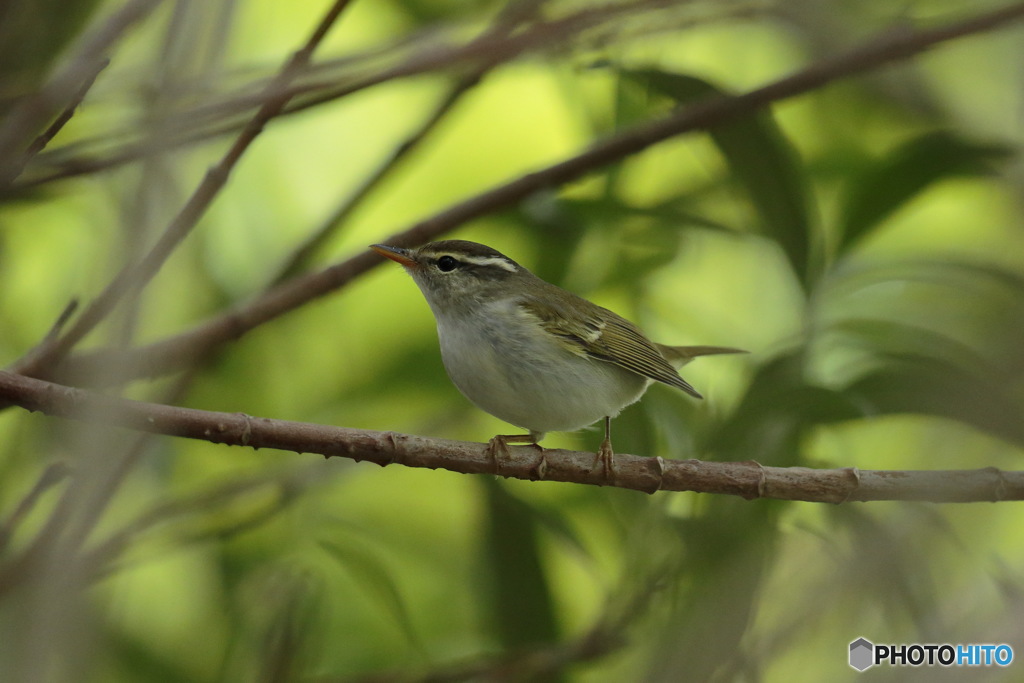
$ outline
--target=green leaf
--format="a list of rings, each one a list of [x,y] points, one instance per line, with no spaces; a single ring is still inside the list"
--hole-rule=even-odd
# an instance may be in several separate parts
[[[1005,392],[998,377],[971,372],[946,361],[914,354],[894,355],[881,359],[878,367],[851,384],[844,393],[861,399],[874,411],[885,414],[914,413],[953,419],[1018,445],[1024,445],[1024,405]]]
[[[802,465],[800,442],[806,427],[854,419],[863,416],[863,411],[846,393],[808,384],[805,379],[804,356],[799,350],[770,361],[758,369],[745,396],[726,422],[714,432],[707,447],[719,458],[726,460],[743,460],[752,459],[767,465],[780,466]]]
[[[1024,336],[1024,276],[993,264],[935,260],[919,261],[914,260],[873,265],[865,269],[850,273],[830,284],[830,298],[857,297],[859,309],[878,311],[879,318],[868,312],[874,323],[863,317],[829,325],[844,334],[850,334],[866,348],[895,353],[913,353],[942,358],[967,368],[1000,369],[1008,385],[1024,377],[1024,354],[1020,354],[1020,341]],[[907,315],[907,301],[913,302],[912,315]]]
[[[515,220],[514,231],[531,236],[535,249],[534,271],[539,277],[552,282],[561,282],[566,276],[573,254],[586,234],[595,224],[594,217],[571,202],[560,198],[551,193],[541,193],[522,202],[510,218]],[[607,219],[608,211],[597,220]]]
[[[894,321],[859,317],[842,320],[829,328],[849,337],[851,341],[871,353],[896,354],[910,353],[944,360],[965,369],[969,368],[978,372],[987,372],[991,370],[990,364],[981,351],[941,333],[920,326]]]
[[[991,173],[995,163],[1008,158],[1012,150],[1004,146],[972,142],[947,131],[935,131],[920,136],[899,147],[862,173],[849,187],[844,200],[841,220],[842,232],[840,253],[862,239],[888,217],[932,184],[950,177]]]
[[[648,681],[710,681],[761,680],[757,662],[743,662],[744,642],[755,629],[756,607],[774,562],[779,538],[778,524],[781,511],[792,503],[762,500],[754,504],[730,497],[719,496],[706,501],[703,513],[673,521],[679,530],[680,546],[689,550],[675,575],[680,579],[674,594],[675,600],[665,599],[658,607],[667,606],[671,611],[655,642],[655,656],[650,658],[650,670],[638,679]]]
[[[553,603],[541,563],[538,544],[538,522],[531,508],[509,492],[501,482],[490,478],[481,478],[485,488],[487,512],[484,545],[487,573],[491,578],[491,610],[492,622],[504,648],[514,649],[533,644],[555,642],[557,634]]]
[[[396,624],[410,643],[421,652],[425,651],[407,610],[405,602],[391,574],[388,563],[377,556],[352,536],[344,544],[333,541],[320,541],[320,545],[334,557],[339,563],[360,585],[364,587]]]
[[[763,231],[780,245],[801,281],[807,285],[817,264],[811,263],[813,232],[809,211],[810,198],[801,160],[769,111],[759,112],[712,127],[708,132],[726,160],[733,175],[745,190],[760,217]],[[648,70],[623,72],[627,76],[683,104],[697,102],[727,96],[727,92],[701,79],[692,76]]]
[[[102,634],[110,649],[109,656],[116,661],[125,680],[147,681],[147,683],[179,683],[193,677],[195,661],[208,653],[199,653],[191,651],[187,663],[183,657],[172,657],[157,650],[152,639],[146,639],[148,634],[113,627],[108,623]]]
[[[593,555],[567,519],[560,507],[534,504],[529,508],[538,525],[548,533],[553,542],[557,544],[560,548],[573,555],[579,560],[593,562]]]
[[[826,541],[838,564],[835,585],[847,586],[843,596],[872,595],[871,608],[882,610],[885,617],[894,621],[910,616],[921,633],[935,628],[936,615],[934,606],[941,597],[941,591],[928,568],[941,555],[940,542],[963,548],[945,519],[937,509],[922,506],[904,510],[898,519],[873,514],[872,510],[857,506],[841,505],[827,507],[824,511],[832,520],[830,537]],[[929,558],[923,567],[922,558]]]

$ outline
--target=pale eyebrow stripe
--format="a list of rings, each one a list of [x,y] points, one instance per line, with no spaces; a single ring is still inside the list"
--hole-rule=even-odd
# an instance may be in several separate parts
[[[467,263],[479,266],[486,266],[495,265],[509,272],[517,272],[516,266],[504,258],[500,257],[480,256],[473,256],[462,254],[450,254],[452,257]]]

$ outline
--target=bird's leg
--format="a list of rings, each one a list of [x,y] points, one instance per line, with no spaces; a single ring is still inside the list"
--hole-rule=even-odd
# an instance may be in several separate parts
[[[538,470],[541,474],[546,468],[547,464],[543,454],[543,449],[537,443],[544,433],[531,432],[530,434],[510,435],[496,435],[488,442],[487,453],[494,465],[494,474],[501,477],[501,461],[510,459],[511,455],[507,445],[511,443],[521,443],[532,444],[541,450],[542,463],[538,466]]]
[[[615,484],[615,472],[613,459],[614,453],[612,446],[610,432],[611,416],[605,416],[605,437],[598,451],[594,466],[596,467],[599,461],[602,465],[605,481],[610,484]]]

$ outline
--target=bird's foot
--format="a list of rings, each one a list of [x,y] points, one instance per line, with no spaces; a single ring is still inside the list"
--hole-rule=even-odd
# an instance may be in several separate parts
[[[532,480],[545,480],[548,467],[548,463],[544,449],[544,448],[534,442],[533,446],[539,451],[539,460],[530,473]]]
[[[595,469],[599,463],[601,464],[605,481],[608,485],[614,485],[616,481],[614,462],[614,453],[610,439],[606,437],[602,442],[596,456],[594,465]]]
[[[501,462],[510,459],[510,453],[508,447],[507,437],[502,435],[497,435],[488,441],[486,452],[493,465],[493,471],[496,476],[501,476]]]
[[[511,459],[511,455],[508,445],[512,443],[522,443],[534,445],[541,453],[541,459],[535,469],[538,479],[543,479],[547,468],[547,462],[543,452],[544,449],[537,444],[537,440],[530,434],[524,435],[495,435],[488,443],[486,452],[494,467],[494,475],[499,476],[504,476],[502,472],[502,463]]]

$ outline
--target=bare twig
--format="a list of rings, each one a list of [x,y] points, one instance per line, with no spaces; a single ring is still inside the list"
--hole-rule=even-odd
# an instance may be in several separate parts
[[[294,277],[304,270],[311,259],[384,180],[394,172],[401,164],[437,126],[467,91],[477,83],[483,73],[475,73],[458,81],[422,125],[397,146],[389,157],[376,169],[367,176],[356,190],[338,206],[316,231],[294,251],[271,282],[272,287]]]
[[[97,578],[117,571],[125,565],[114,560],[141,537],[158,527],[170,525],[179,520],[209,513],[216,518],[215,534],[221,539],[253,527],[268,519],[285,507],[304,491],[325,481],[321,467],[307,467],[296,471],[264,473],[245,478],[232,479],[205,490],[191,493],[176,499],[161,501],[89,549],[83,556],[83,561]],[[256,491],[272,490],[278,495],[264,506],[239,516],[213,514]],[[211,529],[206,527],[198,531],[194,525],[185,524],[173,537],[168,550],[202,540],[209,537]]]
[[[48,331],[36,346],[29,350],[22,358],[20,362],[22,362],[29,366],[35,363],[35,359],[44,353],[49,346],[57,339],[67,323],[79,306],[79,299],[71,299],[59,315]]]
[[[201,183],[149,252],[138,261],[125,266],[90,304],[67,333],[52,343],[41,353],[35,356],[30,369],[19,366],[28,373],[36,372],[63,356],[114,309],[124,296],[140,289],[148,283],[177,246],[191,230],[225,185],[231,172],[244,153],[270,120],[281,112],[291,97],[287,94],[267,98],[217,165],[209,170]],[[278,92],[307,66],[313,53],[350,0],[335,0],[304,45],[292,55],[268,87],[268,92]]]
[[[601,659],[629,645],[628,630],[649,608],[653,600],[668,584],[668,578],[679,574],[678,562],[655,561],[655,566],[626,573],[621,582],[618,599],[609,600],[600,615],[585,632],[560,642],[538,644],[495,655],[486,655],[434,666],[423,672],[409,671],[380,672],[366,676],[335,678],[318,678],[309,683],[457,683],[463,681],[511,681],[546,680],[576,665]],[[645,554],[645,563],[652,562],[650,554]]]
[[[57,171],[18,183],[14,188],[21,190],[58,180],[96,172],[173,148],[197,143],[233,132],[241,126],[239,115],[260,105],[268,98],[287,97],[289,101],[281,115],[291,114],[324,104],[385,83],[428,73],[459,69],[479,70],[484,64],[492,66],[510,61],[525,54],[564,51],[578,35],[596,27],[620,25],[623,17],[640,10],[663,10],[667,0],[636,0],[626,3],[614,3],[587,8],[567,16],[536,23],[519,31],[500,34],[488,31],[463,43],[439,45],[433,31],[420,41],[402,39],[388,49],[375,48],[361,58],[346,57],[339,63],[348,69],[339,74],[328,72],[321,78],[254,90],[248,85],[242,94],[181,112],[180,118],[188,123],[188,129],[170,136],[153,136],[124,146],[104,158],[85,158],[79,156],[53,162]],[[394,63],[380,64],[382,56],[390,57]],[[100,138],[104,145],[109,144],[109,134]]]
[[[1024,17],[1024,3],[1018,2],[1001,9],[930,29],[890,31],[847,52],[822,61],[773,83],[737,96],[717,98],[677,112],[665,118],[625,130],[568,159],[520,177],[469,198],[380,241],[396,245],[412,245],[428,241],[478,217],[504,209],[538,191],[559,186],[676,135],[710,128],[781,100],[803,94],[837,81],[920,53],[946,41],[999,27]],[[269,321],[345,285],[383,261],[367,251],[322,270],[289,280],[267,291],[251,301],[176,336],[126,352],[99,351],[77,357],[66,363],[60,376],[75,379],[96,362],[109,362],[112,353],[119,363],[129,364],[141,377],[162,375],[188,365],[195,354],[235,339]],[[24,374],[37,374],[37,368],[21,362],[13,367]]]
[[[620,454],[615,455],[616,482],[610,485],[592,453],[545,448],[544,480],[625,488],[644,492],[685,491],[734,495],[749,499],[762,498],[831,503],[888,500],[944,502],[992,502],[1024,499],[1024,472],[988,468],[972,470],[884,471],[845,469],[820,470],[798,467],[767,467],[754,461],[722,462],[675,460]],[[383,466],[394,464],[472,474],[494,474],[494,461],[483,444],[287,421],[126,400],[0,371],[0,397],[28,410],[76,420],[100,420],[112,426],[231,445],[284,450],[367,461]],[[501,467],[503,477],[538,480],[539,453],[534,447],[515,447]]]
[[[5,549],[20,523],[29,513],[44,493],[67,477],[70,470],[66,464],[57,462],[50,465],[45,469],[31,490],[22,500],[0,528],[0,553]]]
[[[44,341],[57,337],[68,321],[77,309],[80,302],[76,299],[71,299],[62,311],[44,338]]]
[[[131,0],[95,28],[84,34],[61,70],[47,83],[35,93],[24,98],[5,119],[0,131],[0,188],[7,187],[21,172],[31,156],[18,149],[31,134],[39,122],[51,119],[74,99],[74,94],[82,91],[82,86],[96,77],[106,59],[105,54],[124,34],[126,30],[152,12],[161,0]]]
[[[391,155],[374,171],[369,174],[358,187],[299,248],[295,250],[271,281],[271,287],[299,274],[308,264],[311,258],[380,185],[427,138],[467,92],[477,85],[485,74],[503,61],[503,57],[493,56],[464,76],[460,77],[423,123],[393,150]],[[543,0],[520,1],[509,4],[485,35],[483,39],[499,38],[510,32],[521,22],[532,16],[536,8]]]
[[[109,65],[109,59],[103,59],[96,63],[92,73],[87,75],[85,81],[73,99],[47,129],[35,139],[25,152],[25,157],[22,162],[22,169],[36,155],[43,150],[72,118],[76,110],[92,87],[100,73]]]

